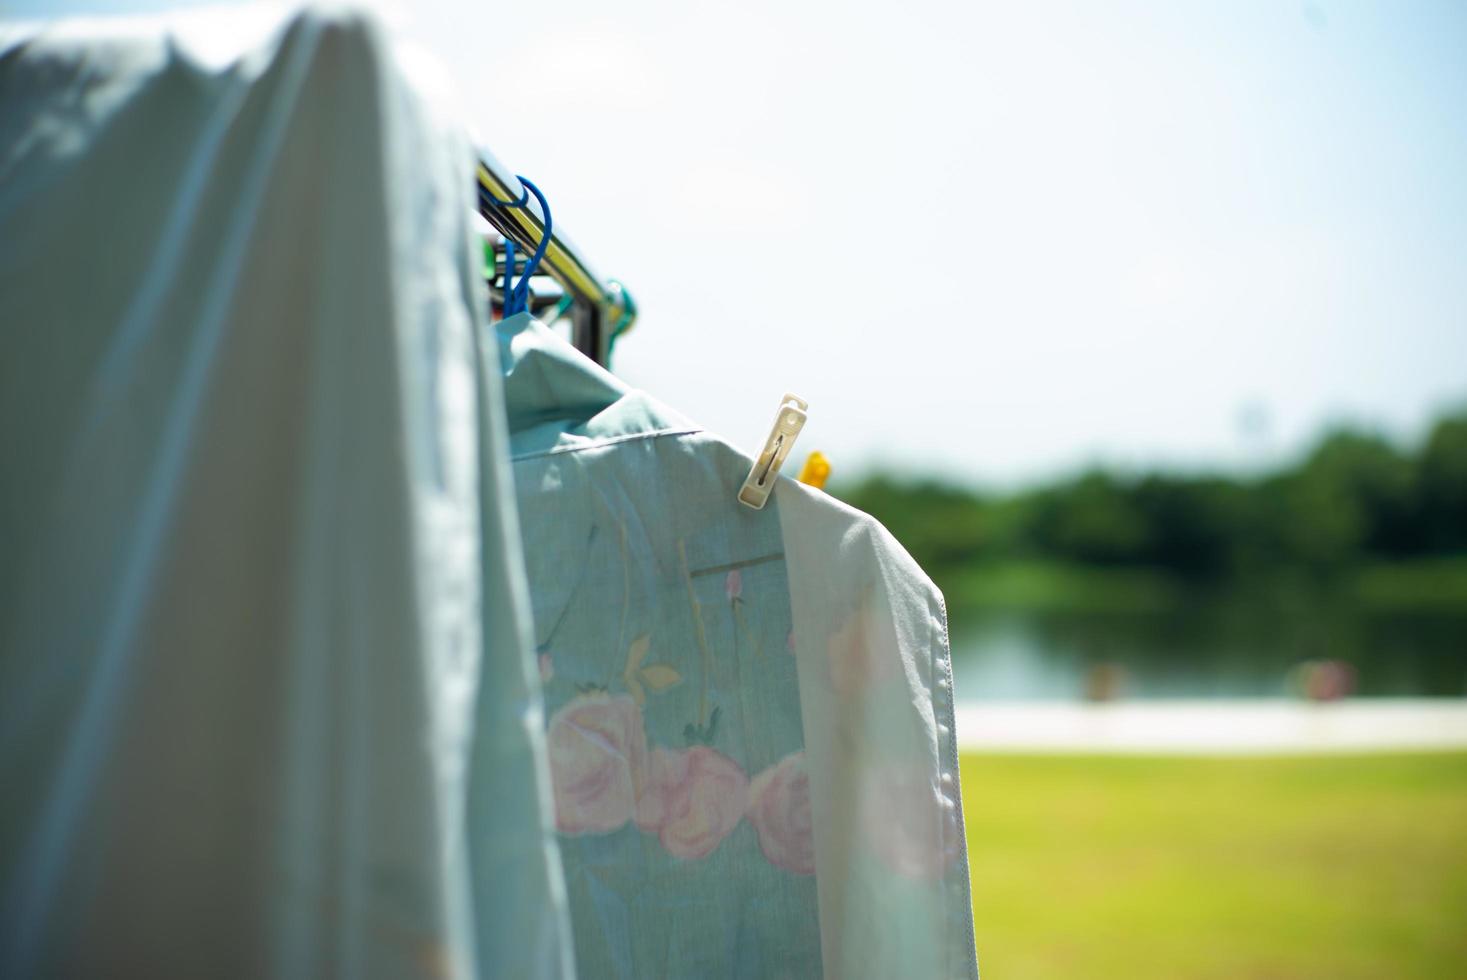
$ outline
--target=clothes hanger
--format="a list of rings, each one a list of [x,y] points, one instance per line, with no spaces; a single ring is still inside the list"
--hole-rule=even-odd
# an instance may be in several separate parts
[[[525,190],[518,201],[501,200],[485,189],[481,188],[481,199],[496,208],[524,208],[528,202],[528,195],[533,194],[540,207],[542,230],[537,246],[525,265],[517,284],[511,285],[516,267],[514,238],[505,236],[506,262],[504,272],[504,291],[503,314],[506,318],[521,313],[529,312],[530,280],[537,272],[545,256],[553,235],[553,221],[551,211],[544,195],[534,183],[521,175],[515,176]]]
[[[624,284],[613,286],[593,273],[581,253],[560,229],[545,230],[538,198],[491,155],[480,148],[476,173],[480,215],[507,240],[514,242],[515,265],[503,264],[515,273],[523,251],[540,254],[541,259],[534,271],[555,281],[572,305],[560,310],[570,322],[572,343],[578,350],[604,366],[609,362],[612,335],[625,335],[635,320],[635,306]],[[529,291],[526,279],[520,295],[535,314],[559,305],[554,296],[538,296]],[[506,294],[514,292],[515,284],[508,285]]]

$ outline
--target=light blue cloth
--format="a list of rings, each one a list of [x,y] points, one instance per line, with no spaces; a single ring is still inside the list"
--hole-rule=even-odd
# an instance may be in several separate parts
[[[523,314],[498,324],[515,475],[549,720],[550,763],[578,964],[584,976],[597,978],[976,977],[953,734],[951,680],[942,598],[900,548],[870,519],[784,477],[763,511],[739,505],[735,496],[751,465],[747,456],[597,367],[543,326]]]
[[[473,216],[473,153],[454,122],[407,75],[388,38],[360,14],[208,11],[167,20],[105,20],[16,29],[0,38],[0,758],[0,976],[201,977],[570,977],[573,972],[545,773],[541,704],[508,470],[499,368],[486,329]]]

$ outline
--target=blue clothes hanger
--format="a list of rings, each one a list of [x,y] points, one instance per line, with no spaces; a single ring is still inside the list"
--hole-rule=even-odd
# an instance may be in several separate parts
[[[525,190],[517,201],[507,201],[496,198],[481,186],[480,193],[482,199],[493,206],[503,208],[524,208],[528,203],[529,195],[533,194],[540,207],[543,218],[543,229],[537,247],[527,262],[518,282],[511,284],[515,268],[515,248],[513,239],[506,236],[506,254],[503,313],[505,317],[529,311],[529,287],[532,276],[536,274],[548,248],[552,234],[552,215],[546,198],[534,183],[522,176],[516,175]]]

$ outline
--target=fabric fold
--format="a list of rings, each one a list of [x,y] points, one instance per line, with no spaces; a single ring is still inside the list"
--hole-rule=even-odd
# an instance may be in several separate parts
[[[486,315],[473,229],[473,155],[456,122],[406,77],[391,41],[370,17],[348,11],[242,12],[60,23],[0,35],[0,458],[0,756],[8,782],[0,806],[0,974],[7,976],[573,976],[550,804],[538,673],[534,665],[495,348],[481,336]]]

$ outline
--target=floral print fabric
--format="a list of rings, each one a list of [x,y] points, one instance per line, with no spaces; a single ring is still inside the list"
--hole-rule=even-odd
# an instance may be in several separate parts
[[[515,461],[542,675],[551,781],[579,972],[586,977],[819,977],[822,973],[811,821],[799,815],[793,766],[803,744],[797,664],[787,645],[791,628],[786,571],[778,551],[778,521],[757,515],[731,555],[728,538],[700,524],[657,484],[632,496],[639,456],[620,444],[610,453],[591,449]],[[673,520],[651,524],[659,512]]]
[[[766,858],[773,864],[797,874],[814,874],[813,831],[809,793],[809,781],[804,769],[803,753],[794,753],[756,777],[750,787],[747,816],[757,830],[761,848]]]
[[[656,836],[671,855],[690,860],[707,857],[737,824],[747,806],[749,781],[736,762],[701,743],[683,750],[653,749],[649,755],[640,708],[629,696],[597,693],[578,696],[553,716],[548,733],[557,829],[564,834],[609,833],[619,829],[634,817],[638,829]]]
[[[940,596],[875,523],[785,479],[762,512],[738,505],[734,496],[750,465],[748,458],[598,368],[525,316],[499,325],[513,457],[548,720],[550,772],[579,972],[596,978],[976,977],[951,729],[950,677]]]

